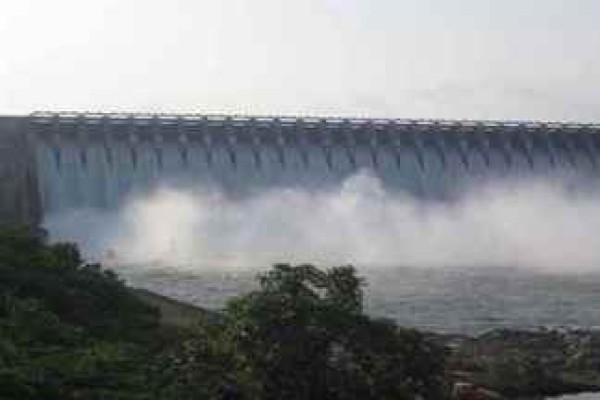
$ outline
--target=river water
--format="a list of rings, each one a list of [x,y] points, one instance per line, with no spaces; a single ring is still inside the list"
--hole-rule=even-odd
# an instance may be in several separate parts
[[[359,267],[358,272],[365,280],[365,303],[367,312],[372,315],[391,318],[401,325],[442,333],[476,334],[495,328],[575,327],[590,328],[600,326],[600,274],[552,274],[513,269],[485,268],[471,269],[441,268],[431,269],[391,268],[384,269]],[[225,305],[228,298],[252,290],[255,286],[253,278],[260,270],[246,270],[226,273],[215,270],[174,269],[154,267],[123,267],[119,272],[134,286],[146,288],[177,299],[212,309],[220,309]]]

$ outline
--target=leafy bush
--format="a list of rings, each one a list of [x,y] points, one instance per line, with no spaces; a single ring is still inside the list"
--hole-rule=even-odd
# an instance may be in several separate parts
[[[293,266],[281,264],[259,277],[260,289],[231,300],[225,312],[225,323],[210,333],[202,329],[196,341],[187,342],[177,355],[178,375],[191,377],[190,382],[197,382],[203,377],[212,376],[215,386],[205,395],[216,397],[219,385],[234,386],[246,399],[307,399],[412,399],[418,396],[427,399],[441,399],[445,396],[443,352],[416,331],[399,329],[390,321],[372,319],[363,314],[362,280],[356,276],[354,268],[349,266],[321,270],[309,265]],[[207,371],[207,360],[219,360],[221,371]]]

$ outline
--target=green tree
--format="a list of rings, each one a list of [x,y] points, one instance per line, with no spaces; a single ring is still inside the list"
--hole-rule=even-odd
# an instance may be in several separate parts
[[[250,371],[258,385],[253,397],[268,399],[411,399],[418,395],[425,398],[438,399],[443,397],[444,387],[443,371],[444,367],[443,352],[415,331],[400,330],[390,321],[372,319],[363,314],[363,280],[357,277],[353,266],[344,266],[321,270],[309,265],[294,266],[280,264],[258,278],[260,286],[258,290],[231,300],[227,308],[225,334],[238,356],[237,370]]]

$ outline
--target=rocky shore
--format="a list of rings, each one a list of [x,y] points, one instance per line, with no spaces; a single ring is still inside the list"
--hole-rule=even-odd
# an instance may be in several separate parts
[[[571,393],[600,391],[600,330],[564,329],[540,329],[534,330],[494,330],[475,337],[434,335],[431,336],[448,350],[448,373],[455,386],[455,398],[460,399],[543,399],[547,397]]]

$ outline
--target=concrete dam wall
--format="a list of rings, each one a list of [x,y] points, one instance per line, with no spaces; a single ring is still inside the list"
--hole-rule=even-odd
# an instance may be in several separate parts
[[[41,218],[41,207],[38,191],[37,170],[34,152],[34,148],[28,140],[27,129],[27,119],[20,117],[0,117],[0,222],[14,224],[36,225]]]
[[[579,124],[475,122],[442,121],[243,117],[229,116],[86,114],[37,113],[26,117],[14,119],[12,128],[0,126],[2,140],[19,151],[9,149],[0,161],[3,180],[4,209],[15,208],[10,213],[30,214],[30,221],[42,215],[82,208],[116,209],[128,198],[165,185],[191,187],[215,186],[234,196],[242,196],[269,188],[299,187],[311,190],[333,187],[358,171],[365,170],[378,177],[387,189],[406,192],[427,199],[450,199],[473,185],[498,178],[557,177],[587,184],[600,178],[600,125]],[[10,185],[4,177],[15,176]]]

